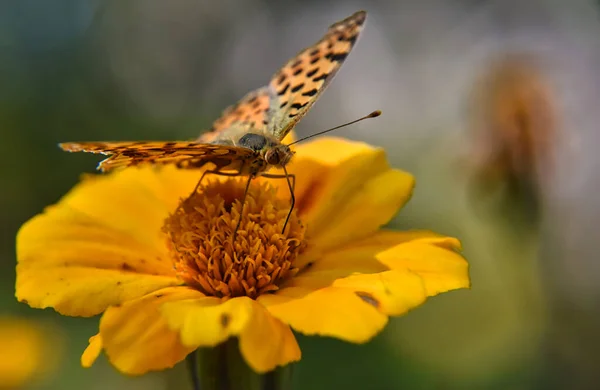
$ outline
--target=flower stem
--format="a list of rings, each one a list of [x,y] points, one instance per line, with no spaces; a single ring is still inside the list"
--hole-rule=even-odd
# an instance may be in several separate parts
[[[232,338],[213,348],[200,348],[194,353],[189,354],[187,360],[194,390],[285,390],[291,389],[292,370],[291,366],[281,367],[267,373],[261,374],[254,372],[246,363],[240,353],[237,339]]]

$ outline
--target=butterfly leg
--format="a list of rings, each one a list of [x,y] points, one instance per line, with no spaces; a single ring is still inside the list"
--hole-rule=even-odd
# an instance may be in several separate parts
[[[208,173],[213,174],[221,176],[232,177],[236,177],[241,176],[241,172],[223,172],[216,170],[208,170],[204,171],[201,177],[198,181],[193,191],[192,191],[190,196],[194,195],[197,191],[201,184],[204,178]]]
[[[289,177],[291,181],[291,186],[292,192],[295,191],[295,186],[296,178],[294,174],[284,175],[286,174],[281,175],[273,174],[262,174],[259,176],[272,179],[284,179],[287,177]]]
[[[203,172],[201,177],[198,181],[194,189],[188,198],[192,196],[196,193],[202,182],[204,178],[207,174],[213,174],[221,176],[230,177],[238,177],[243,175],[239,172],[223,172],[216,170],[207,170]],[[241,223],[243,210],[245,203],[246,198],[251,180],[256,176],[250,174],[246,185],[243,198],[242,200],[242,204],[240,212],[240,217],[236,226],[233,236],[234,241],[239,227]]]
[[[245,204],[246,199],[249,189],[250,184],[252,180],[255,176],[254,174],[250,174],[248,178],[242,200],[240,212],[240,216],[239,218],[233,234],[233,240],[234,242],[243,217],[243,211]]]
[[[281,179],[285,178],[287,182],[290,193],[290,209],[288,213],[282,229],[282,234],[284,233],[290,218],[295,205],[295,196],[294,192],[295,188],[296,178],[294,174],[288,174],[284,166],[283,168],[285,175],[269,174],[260,175],[266,178],[277,179]]]

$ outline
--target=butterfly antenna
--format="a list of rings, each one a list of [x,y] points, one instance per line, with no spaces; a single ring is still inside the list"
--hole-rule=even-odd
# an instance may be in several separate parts
[[[313,134],[295,141],[286,146],[290,146],[300,142],[314,137],[320,135],[351,125],[366,119],[373,118],[380,116],[383,113],[379,110],[376,110],[365,116],[347,123],[338,126],[319,132]]]

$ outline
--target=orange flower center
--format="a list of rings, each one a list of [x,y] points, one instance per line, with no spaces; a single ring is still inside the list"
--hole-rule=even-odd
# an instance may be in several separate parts
[[[253,298],[265,293],[277,290],[282,283],[294,275],[299,270],[293,267],[294,260],[305,247],[305,228],[293,210],[283,235],[282,228],[290,208],[289,200],[277,198],[275,188],[267,183],[251,182],[243,210],[241,201],[244,196],[245,178],[209,182],[186,200],[182,201],[176,211],[165,220],[163,230],[169,237],[168,244],[178,276],[187,284],[210,296],[223,297],[247,296]],[[243,215],[234,239],[234,231],[240,218],[240,211]]]

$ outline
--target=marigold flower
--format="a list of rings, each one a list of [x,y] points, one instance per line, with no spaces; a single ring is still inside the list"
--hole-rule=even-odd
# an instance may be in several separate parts
[[[103,313],[97,335],[93,336],[81,359],[84,366],[90,366],[103,349],[113,365],[126,374],[140,374],[173,366],[199,347],[217,346],[231,337],[238,337],[241,355],[255,372],[265,372],[300,359],[300,350],[292,330],[311,335],[330,336],[357,343],[367,342],[385,326],[389,316],[401,315],[439,293],[469,286],[468,265],[458,252],[460,241],[425,231],[400,232],[381,229],[410,198],[414,184],[413,176],[389,167],[383,149],[331,137],[297,146],[295,159],[287,167],[296,177],[296,205],[284,235],[280,232],[289,209],[289,190],[284,180],[262,178],[252,181],[235,241],[231,239],[240,214],[245,179],[211,179],[188,198],[201,174],[197,171],[147,167],[127,169],[108,175],[88,176],[58,203],[24,224],[17,237],[17,298],[35,308],[51,307],[63,315],[91,316]]]
[[[45,377],[53,371],[57,361],[61,361],[62,349],[60,343],[57,339],[57,331],[51,326],[45,326],[33,320],[15,316],[0,316],[0,389],[13,389],[24,388]],[[53,358],[49,360],[45,357],[51,353]]]

